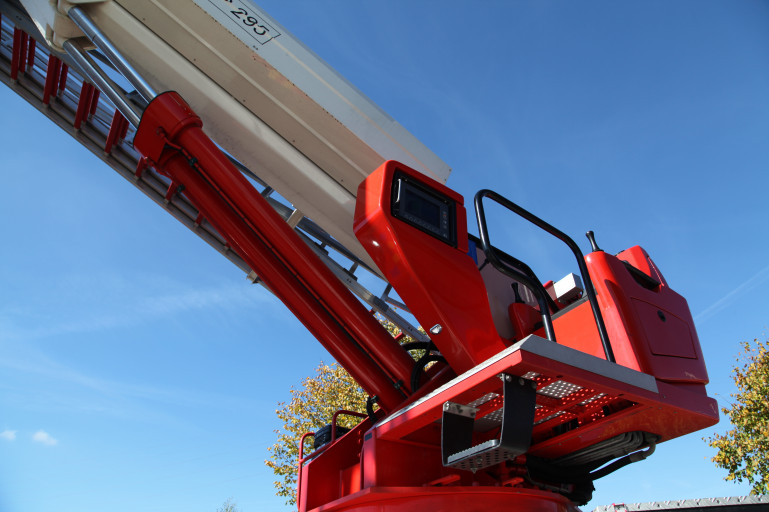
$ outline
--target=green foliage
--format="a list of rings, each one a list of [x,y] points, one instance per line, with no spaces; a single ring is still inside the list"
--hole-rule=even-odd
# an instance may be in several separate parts
[[[297,467],[299,456],[299,441],[306,432],[314,432],[331,422],[333,415],[337,410],[342,409],[358,412],[365,412],[366,394],[343,368],[336,363],[328,365],[321,362],[314,376],[305,378],[302,382],[300,389],[290,389],[291,399],[288,403],[282,402],[276,412],[277,416],[283,423],[283,430],[276,430],[277,442],[269,448],[270,458],[264,462],[280,480],[274,482],[278,496],[287,497],[286,503],[290,505],[296,504],[296,489]],[[356,417],[340,416],[337,421],[340,426],[350,428],[356,425],[361,419]],[[312,452],[312,437],[305,444],[305,455]]]
[[[315,371],[315,376],[304,378],[299,389],[290,388],[291,401],[279,403],[276,413],[283,424],[281,431],[276,429],[277,439],[274,445],[269,448],[270,456],[264,463],[272,469],[278,479],[274,483],[277,490],[276,495],[286,497],[286,504],[296,505],[296,486],[300,439],[305,433],[314,432],[326,425],[330,424],[336,411],[342,409],[356,412],[365,413],[365,404],[368,396],[343,367],[335,363],[328,365],[321,362]],[[339,416],[338,425],[351,428],[359,423],[360,418],[347,416]],[[392,323],[378,316],[384,328],[394,337],[400,335],[400,329]],[[305,444],[304,456],[312,452],[312,440],[310,436]],[[405,336],[400,339],[401,343],[412,342],[412,338]],[[415,350],[417,356],[424,352]]]
[[[739,392],[731,395],[734,401],[730,408],[723,408],[722,412],[729,418],[734,428],[721,435],[716,434],[707,440],[710,446],[716,448],[718,452],[712,460],[719,467],[726,469],[729,473],[724,479],[738,482],[747,481],[752,487],[751,494],[769,494],[769,415],[769,338],[763,341],[757,339],[743,343],[744,352],[738,358],[738,363],[732,371],[733,378]]]

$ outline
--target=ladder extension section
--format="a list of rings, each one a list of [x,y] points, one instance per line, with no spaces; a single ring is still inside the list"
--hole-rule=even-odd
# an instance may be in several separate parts
[[[98,88],[83,77],[69,57],[53,53],[46,44],[30,36],[36,29],[26,15],[6,2],[0,2],[2,17],[0,37],[0,80],[34,106],[106,163],[245,272],[252,282],[264,283],[264,279],[234,251],[229,243],[179,189],[178,184],[158,171],[134,149],[131,141],[135,135],[135,129]],[[391,287],[369,267],[284,199],[275,194],[274,190],[232,158],[237,168],[248,178],[245,182],[255,187],[283,220],[287,222],[342,283],[367,304],[371,311],[380,314],[397,325],[403,332],[420,341],[428,341],[427,337],[394,310],[388,303],[405,310],[405,306],[390,294]],[[370,287],[381,287],[384,291],[378,294],[369,291]],[[124,96],[136,96],[130,92]]]
[[[155,0],[148,2],[117,0],[90,2],[50,2],[46,0],[22,0],[38,27],[50,27],[41,31],[56,51],[69,51],[68,44],[78,45],[84,35],[99,48],[99,38],[94,38],[92,28],[108,37],[128,64],[143,78],[137,92],[148,102],[144,89],[178,92],[206,124],[206,132],[223,150],[257,172],[268,184],[370,267],[377,270],[352,233],[352,219],[358,184],[386,158],[397,158],[444,182],[450,171],[446,164],[256,5],[215,0]],[[107,51],[100,50],[122,75],[122,68]],[[88,27],[78,21],[79,13],[89,18]]]
[[[386,410],[390,410],[406,398],[414,361],[365,309],[279,215],[201,130],[202,122],[176,92],[166,92],[152,100],[144,113],[135,138],[135,147],[155,164],[157,169],[184,188],[184,192],[251,267],[255,269],[273,292],[370,394],[378,396],[380,405]]]

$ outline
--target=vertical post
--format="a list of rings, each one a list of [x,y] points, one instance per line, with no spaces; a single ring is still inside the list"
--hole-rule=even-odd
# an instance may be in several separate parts
[[[83,121],[87,118],[89,110],[90,109],[93,96],[93,86],[86,81],[83,81],[75,117],[73,124],[73,127],[77,130],[79,130]]]
[[[58,88],[58,84],[61,68],[61,61],[53,55],[50,55],[48,63],[43,95],[43,104],[49,105],[51,96],[55,94]]]
[[[26,68],[29,69],[33,68],[35,59],[36,47],[36,40],[30,37],[29,41],[29,45],[26,64]]]
[[[20,61],[22,53],[21,54],[22,42],[22,37],[23,33],[21,29],[17,28],[14,28],[13,42],[11,64],[11,69],[10,76],[13,81],[18,80],[18,74]]]

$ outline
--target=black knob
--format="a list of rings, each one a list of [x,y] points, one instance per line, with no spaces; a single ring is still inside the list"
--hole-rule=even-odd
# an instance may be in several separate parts
[[[598,246],[595,240],[594,233],[593,231],[587,231],[586,236],[591,246],[591,247],[592,252],[604,252]]]

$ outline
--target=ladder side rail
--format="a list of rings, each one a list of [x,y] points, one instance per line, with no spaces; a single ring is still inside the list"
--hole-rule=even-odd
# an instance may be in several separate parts
[[[79,129],[73,129],[71,121],[78,99],[77,89],[83,85],[83,79],[76,73],[70,73],[70,83],[59,98],[59,102],[53,103],[41,111],[119,173],[143,191],[155,202],[193,231],[247,274],[251,272],[247,265],[233,252],[229,250],[222,238],[206,223],[202,226],[195,221],[198,214],[192,205],[181,196],[175,197],[169,202],[164,196],[169,185],[168,180],[150,169],[145,170],[137,179],[134,169],[138,166],[139,157],[126,144],[113,149],[108,156],[103,152],[104,140],[109,129],[110,122],[106,120],[114,109],[104,101],[96,101],[97,111],[88,123],[83,123]],[[421,341],[429,340],[416,327],[355,280],[343,279],[348,288],[376,311],[394,323],[411,337]],[[297,227],[297,232],[303,232],[309,244],[311,239],[319,240],[318,244],[332,250],[365,270],[369,276],[381,282],[384,289],[387,285],[380,276],[309,219],[303,218]],[[40,94],[36,94],[30,86],[14,89],[35,107],[40,100]],[[272,206],[287,218],[291,208],[271,196],[267,199]],[[45,76],[33,67],[28,71],[29,76],[21,80],[17,86],[25,84],[31,79],[41,82]],[[250,178],[263,187],[267,186],[260,178],[231,157],[234,164]],[[37,52],[36,59],[40,67],[45,66],[48,53]],[[66,113],[60,112],[67,105],[73,107]],[[127,139],[131,138],[135,130],[131,129]],[[405,305],[398,304],[407,312]],[[334,261],[329,258],[326,263]]]
[[[324,272],[331,273],[315,256],[310,249],[266,202],[201,130],[202,122],[176,93],[164,93],[151,102],[144,114],[135,142],[137,149],[173,180],[184,185],[184,192],[234,248],[260,276],[275,294],[369,393],[378,395],[380,406],[389,411],[404,400],[407,396],[382,364],[367,352],[366,340],[358,339],[345,321],[372,319],[367,312],[339,318],[341,298],[332,290],[322,289],[323,284],[334,285],[325,279]],[[277,230],[278,236],[272,236],[271,230]],[[382,327],[377,325],[381,332],[389,337]],[[362,305],[354,299],[360,310]]]
[[[114,110],[109,103],[102,98],[94,104],[94,115],[76,131],[72,125],[76,116],[79,97],[84,81],[77,73],[71,73],[69,81],[50,105],[40,108],[40,94],[31,93],[33,89],[40,87],[43,76],[33,66],[22,80],[29,83],[30,76],[39,75],[34,82],[36,87],[16,88],[12,87],[57,124],[144,192],[186,226],[196,232],[218,251],[227,257],[247,274],[251,271],[247,264],[230,249],[220,235],[204,220],[200,220],[200,213],[179,193],[168,198],[169,186],[168,179],[158,174],[150,168],[137,172],[139,157],[127,143],[113,146],[108,154],[103,153],[104,140],[110,127],[109,113]],[[408,322],[353,279],[344,282],[356,295],[413,337],[426,338]],[[360,262],[321,229],[317,228],[309,219],[302,219],[300,232],[307,228],[309,235],[322,240],[321,244],[331,248],[342,257],[353,260],[353,269],[362,266],[372,274],[377,275]],[[43,66],[50,51],[45,44],[40,44],[41,50],[35,57],[39,67]],[[133,130],[126,130],[125,137],[133,136]],[[261,181],[251,173],[252,180]],[[328,257],[326,264],[334,260]],[[10,86],[11,82],[4,80]]]
[[[19,73],[17,81],[12,81],[6,68],[5,55],[0,50],[0,81],[11,89],[104,162],[125,178],[173,216],[246,273],[251,271],[240,257],[228,248],[224,241],[208,222],[195,222],[199,214],[186,198],[178,194],[169,201],[165,197],[170,181],[149,167],[138,176],[136,172],[140,157],[129,144],[115,145],[109,155],[103,151],[110,124],[106,119],[114,110],[114,106],[102,98],[97,102],[93,116],[78,129],[73,128],[78,92],[84,80],[77,72],[70,71],[66,87],[58,98],[47,105],[42,105],[44,72],[50,50],[46,44],[38,41],[34,65],[24,73]],[[3,44],[7,39],[7,12],[3,24]],[[4,9],[8,4],[0,4]],[[132,136],[133,129],[127,135]],[[11,25],[10,34],[14,31]]]
[[[354,275],[340,265],[326,254],[320,246],[311,240],[304,233],[299,232],[304,241],[311,247],[318,256],[331,270],[346,287],[362,300],[371,306],[373,310],[392,322],[407,335],[416,341],[425,342],[431,342],[428,337],[417,329],[409,322],[387,305],[387,303],[375,295],[363,286],[358,283]]]

